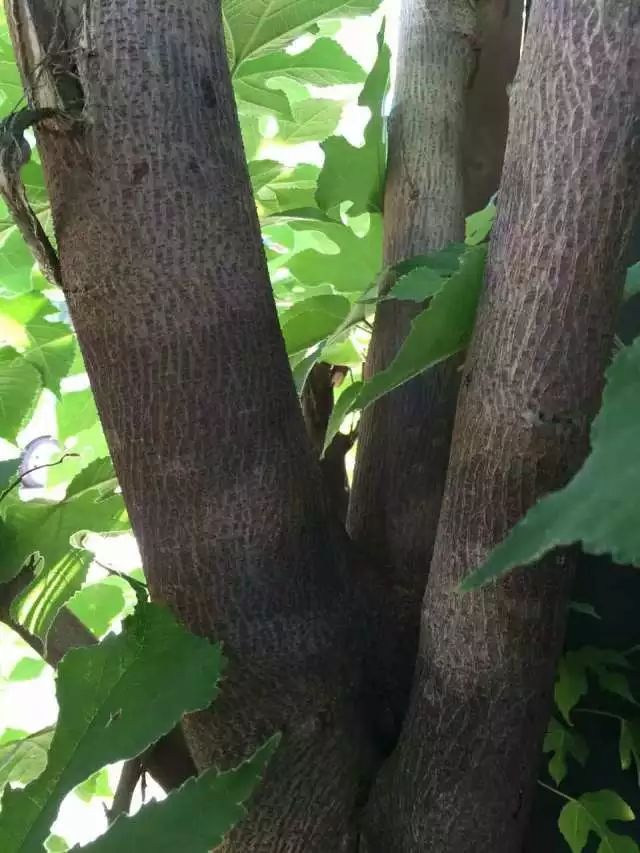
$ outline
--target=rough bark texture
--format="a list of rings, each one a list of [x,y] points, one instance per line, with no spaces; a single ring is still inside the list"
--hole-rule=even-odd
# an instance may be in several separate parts
[[[460,595],[455,588],[540,495],[563,484],[585,453],[588,421],[598,407],[604,364],[609,356],[630,228],[640,195],[639,79],[640,57],[640,6],[627,0],[556,0],[535,5],[514,94],[499,217],[492,242],[485,292],[464,373],[442,512],[424,604],[418,666],[410,709],[397,751],[379,779],[370,809],[369,849],[378,853],[448,850],[452,853],[516,853],[521,849],[536,772],[536,760],[548,715],[555,660],[562,644],[571,571],[563,555],[518,572],[474,594]]]
[[[464,212],[482,207],[497,188],[506,137],[508,106],[506,88],[515,73],[519,52],[523,0],[496,0],[480,3],[478,19],[469,0],[448,3],[405,0],[401,6],[394,106],[389,121],[389,165],[385,197],[385,264],[390,264],[464,238]],[[398,657],[393,664],[398,679],[395,715],[402,715],[412,674],[422,598],[433,547],[444,486],[458,388],[460,359],[452,359],[390,394],[365,411],[361,421],[358,456],[348,520],[351,535],[381,565],[400,632]],[[407,303],[386,302],[378,309],[366,370],[368,376],[386,367],[395,355],[419,309]]]
[[[198,767],[235,764],[278,729],[286,735],[246,820],[225,847],[227,851],[326,853],[351,849],[354,840],[353,812],[370,754],[358,713],[361,648],[368,633],[355,606],[346,557],[346,538],[327,510],[318,469],[310,449],[278,325],[238,125],[224,47],[220,3],[213,0],[92,0],[75,57],[85,100],[84,122],[72,133],[44,127],[39,139],[51,199],[65,292],[154,599],[169,602],[191,630],[223,641],[231,665],[215,710],[194,716],[185,723],[187,738]]]

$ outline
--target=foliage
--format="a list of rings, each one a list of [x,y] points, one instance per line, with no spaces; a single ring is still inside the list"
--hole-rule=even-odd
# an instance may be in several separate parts
[[[48,760],[44,769],[26,765],[26,748],[34,748],[35,738],[20,740],[12,756],[14,767],[10,778],[30,779],[24,790],[5,788],[0,815],[0,848],[7,853],[39,852],[65,795],[108,763],[138,755],[175,725],[184,713],[204,708],[215,698],[224,664],[220,648],[192,635],[178,625],[165,608],[141,601],[126,622],[120,635],[110,635],[100,645],[69,651],[60,665],[58,675],[59,718],[48,751]],[[183,849],[203,851],[220,842],[225,832],[242,816],[242,803],[250,794],[276,743],[272,741],[237,769],[221,775],[212,770],[184,786],[178,793],[129,820],[118,820],[109,834],[88,847],[92,850],[135,849],[144,839],[160,850],[170,839]],[[209,819],[192,820],[209,801]]]

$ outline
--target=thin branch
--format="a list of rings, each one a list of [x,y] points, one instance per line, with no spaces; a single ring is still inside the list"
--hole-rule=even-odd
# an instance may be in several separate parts
[[[8,494],[21,484],[26,477],[33,473],[41,470],[55,467],[61,465],[67,458],[78,457],[80,454],[73,452],[66,452],[56,461],[51,463],[41,464],[28,469],[21,474],[8,486],[0,494],[0,503],[8,496]]]
[[[129,814],[133,795],[140,779],[144,772],[143,764],[139,758],[133,758],[124,763],[114,797],[111,809],[107,809],[107,819],[110,826],[120,814]]]

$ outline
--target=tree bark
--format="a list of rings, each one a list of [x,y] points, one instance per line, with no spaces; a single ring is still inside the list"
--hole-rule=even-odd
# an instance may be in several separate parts
[[[401,7],[394,106],[389,121],[389,161],[385,199],[385,264],[389,265],[411,256],[427,252],[464,238],[464,213],[483,207],[497,188],[506,139],[508,110],[507,87],[515,72],[519,54],[523,0],[486,0],[478,4],[478,18],[469,0],[444,3],[439,0],[404,0]],[[404,712],[413,672],[421,603],[432,553],[446,475],[459,380],[460,359],[454,358],[417,378],[369,407],[363,414],[360,427],[358,455],[348,519],[350,534],[382,570],[381,582],[388,588],[388,605],[395,613],[398,654],[392,656],[391,699],[398,725]],[[419,308],[409,304],[386,302],[378,308],[365,374],[371,375],[387,367],[401,345]]]
[[[368,631],[351,583],[345,534],[327,509],[317,463],[308,444],[277,320],[242,145],[224,47],[220,2],[212,0],[91,0],[86,27],[66,30],[84,100],[84,118],[71,130],[56,121],[40,128],[39,142],[51,200],[65,292],[153,597],[169,604],[191,630],[223,642],[231,664],[214,711],[193,715],[184,726],[197,767],[234,765],[278,729],[285,735],[247,818],[226,844],[225,851],[326,853],[351,850],[355,842],[354,810],[371,762],[370,740],[359,715],[361,659]],[[34,39],[24,16],[12,28],[23,67]],[[62,11],[72,22],[77,0],[63,0]],[[36,106],[48,105],[45,90],[33,92]],[[37,41],[50,45],[51,33],[35,33]]]
[[[556,658],[562,644],[572,570],[565,555],[555,556],[470,595],[457,593],[457,583],[480,562],[541,494],[563,485],[585,454],[588,422],[598,407],[604,365],[609,357],[629,235],[640,197],[640,138],[636,130],[639,115],[640,7],[628,0],[555,0],[535,5],[513,95],[511,124],[497,220],[491,247],[485,291],[463,378],[444,502],[423,609],[419,657],[411,704],[397,751],[378,779],[369,809],[368,848],[375,853],[433,851],[518,853],[523,842],[542,737],[548,718]]]

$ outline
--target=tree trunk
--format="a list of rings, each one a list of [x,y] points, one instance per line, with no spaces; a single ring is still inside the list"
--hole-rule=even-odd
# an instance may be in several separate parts
[[[456,853],[517,853],[521,848],[536,776],[537,757],[549,711],[555,661],[562,644],[571,570],[562,554],[535,568],[519,569],[500,582],[468,596],[455,591],[460,580],[479,563],[540,495],[563,484],[585,454],[588,421],[598,407],[604,365],[609,357],[630,229],[640,196],[640,140],[638,136],[640,7],[629,0],[551,0],[535,5],[513,97],[510,135],[484,294],[462,384],[446,490],[423,609],[419,659],[411,704],[397,751],[377,781],[369,812],[368,848],[375,853],[433,851]]]
[[[523,0],[485,0],[478,4],[478,18],[469,0],[440,1],[404,0],[401,7],[394,103],[389,122],[389,162],[385,199],[385,265],[464,239],[464,214],[483,206],[497,188],[506,139],[508,110],[507,87],[514,75],[519,55]],[[440,511],[458,390],[460,359],[454,358],[422,375],[371,406],[363,414],[360,427],[358,455],[348,519],[350,534],[382,571],[381,581],[388,589],[388,603],[395,615],[398,653],[391,655],[393,712],[398,726],[406,708],[416,651],[420,609]],[[366,370],[368,376],[387,367],[401,345],[419,308],[408,303],[386,302],[378,308]]]
[[[62,0],[67,40],[54,72],[72,56],[84,100],[83,119],[71,130],[61,121],[42,126],[39,141],[51,200],[65,291],[153,597],[170,605],[192,631],[223,641],[231,664],[214,712],[195,715],[186,721],[186,734],[198,768],[235,765],[276,730],[286,734],[248,816],[224,848],[229,851],[325,853],[352,849],[355,802],[370,762],[368,735],[361,724],[358,707],[363,646],[368,634],[350,579],[346,538],[326,506],[317,464],[309,447],[279,328],[243,151],[225,53],[220,3],[213,0],[92,0],[85,28],[74,28],[77,0]],[[48,46],[54,41],[44,12],[58,9],[58,0],[34,6],[36,32],[30,31],[23,1],[11,5],[14,38],[23,69],[28,72],[34,40]],[[32,93],[36,106],[51,106],[45,84]]]

